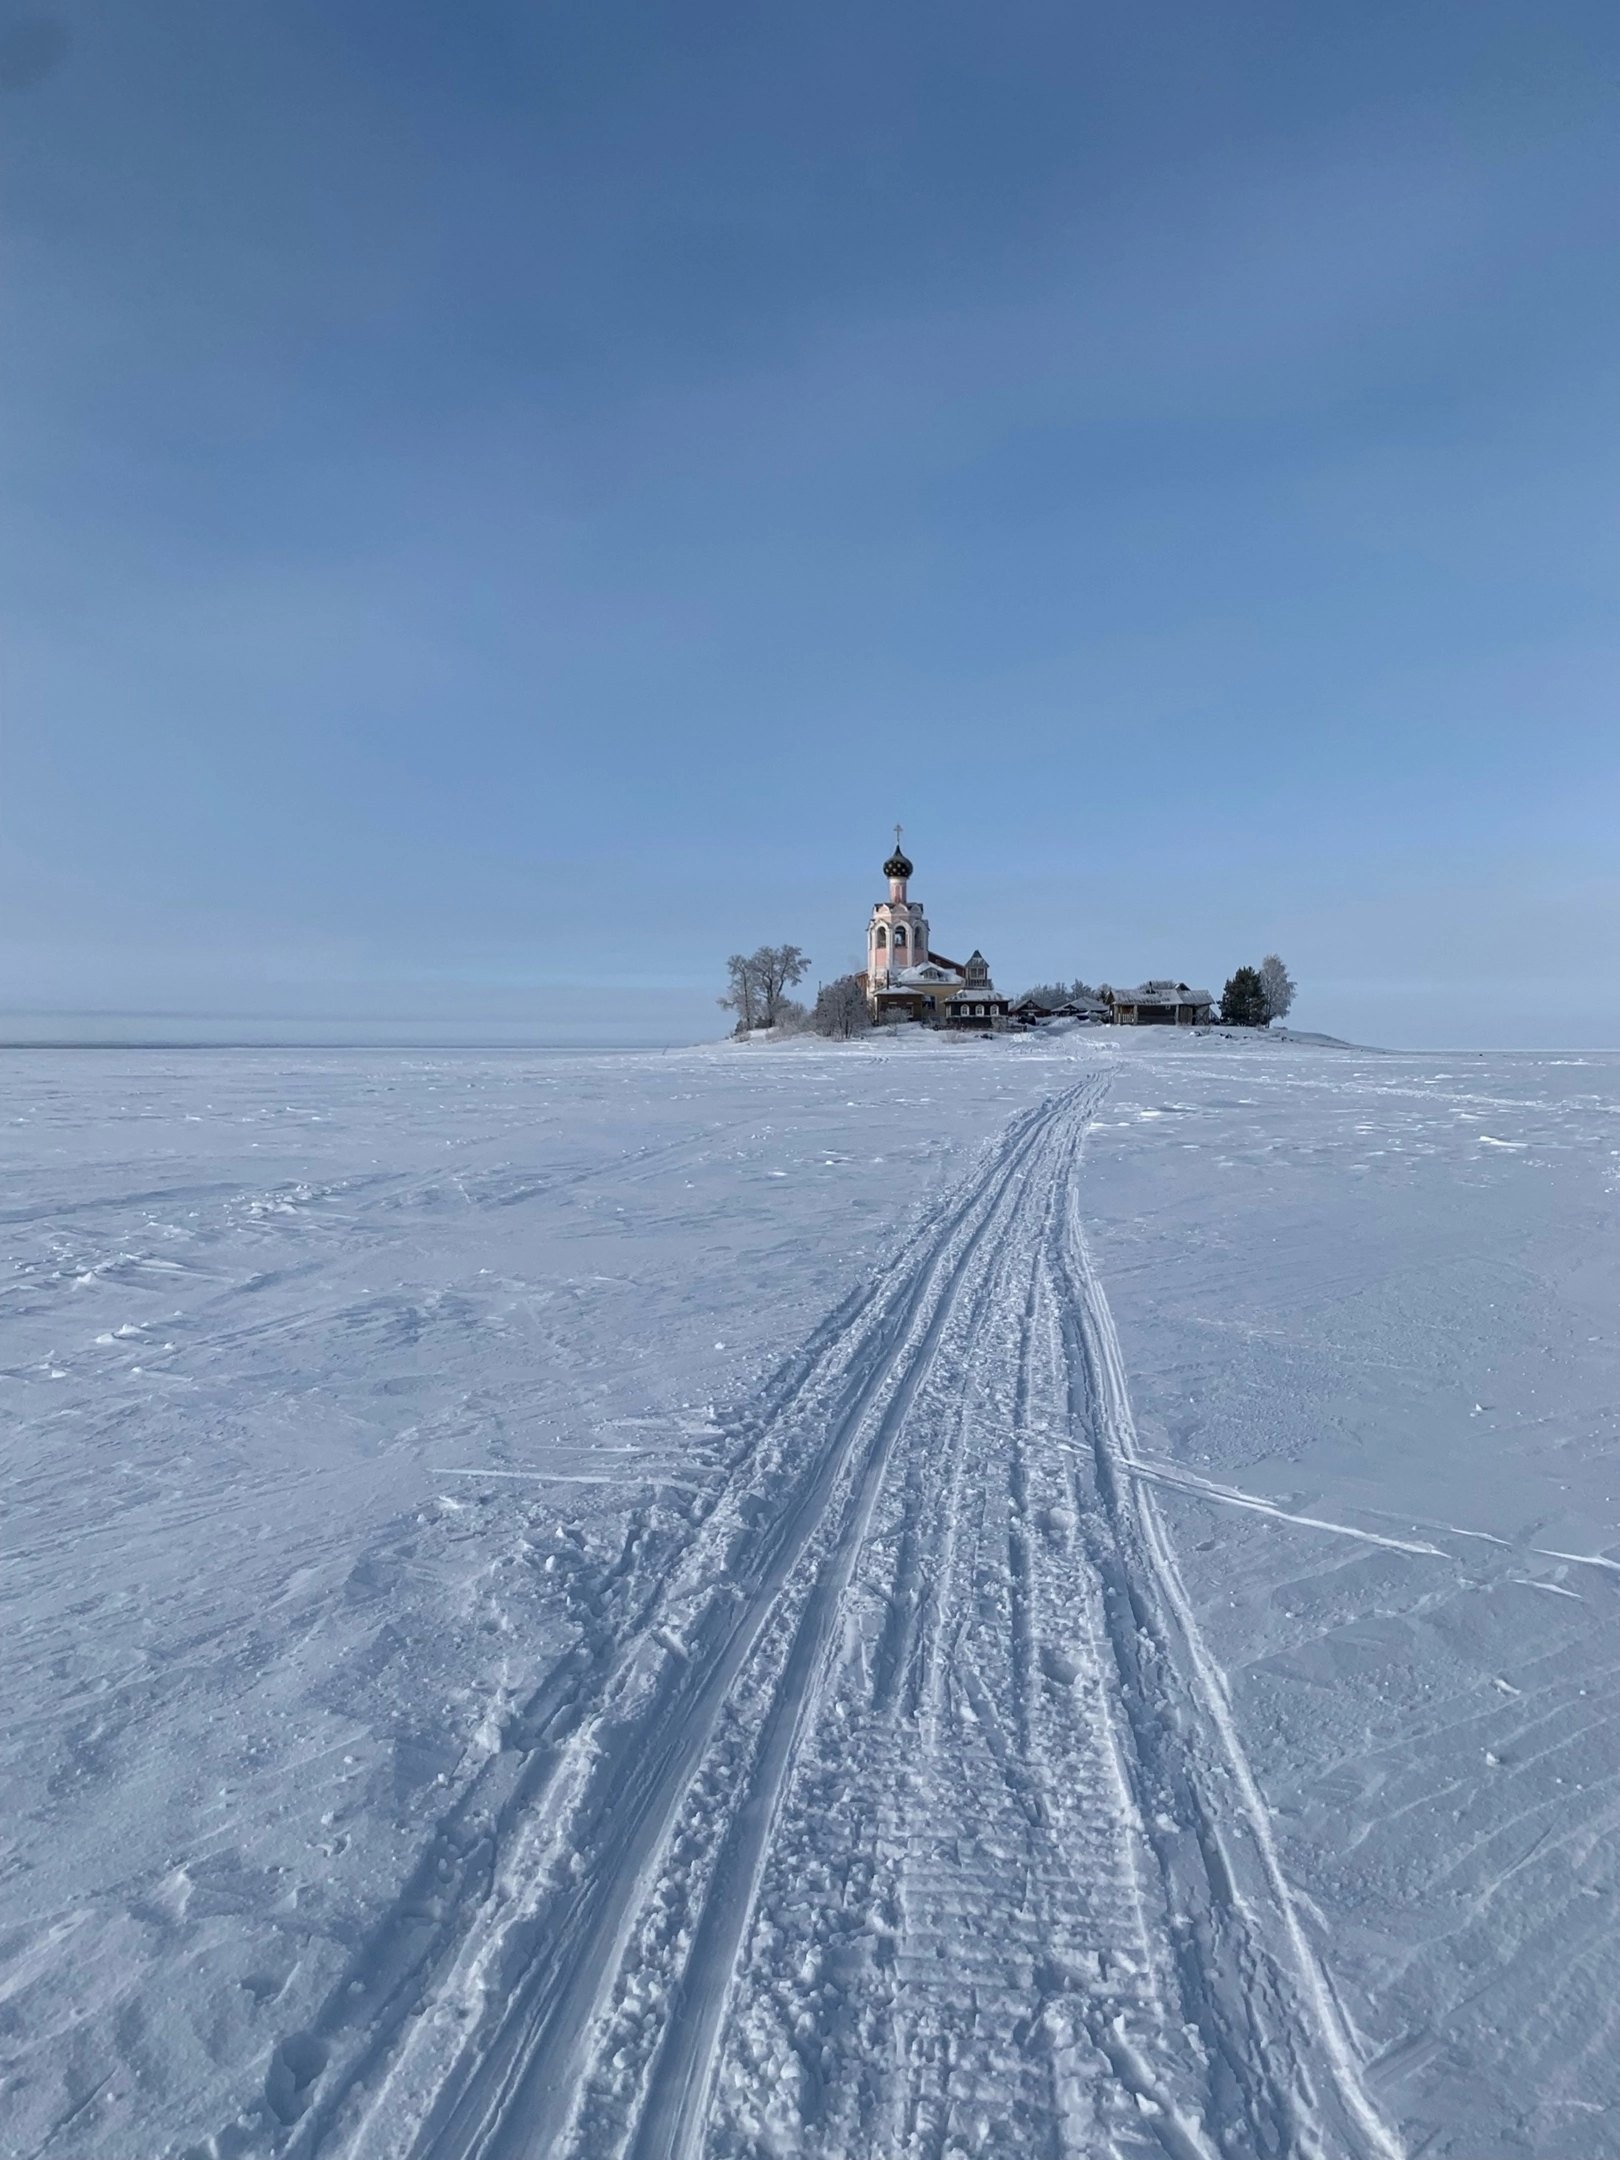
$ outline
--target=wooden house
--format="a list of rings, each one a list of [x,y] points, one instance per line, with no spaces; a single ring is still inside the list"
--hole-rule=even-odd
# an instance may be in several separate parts
[[[1168,979],[1153,979],[1135,988],[1115,989],[1112,994],[1113,1021],[1119,1025],[1202,1026],[1210,1023],[1214,1001],[1210,992]]]

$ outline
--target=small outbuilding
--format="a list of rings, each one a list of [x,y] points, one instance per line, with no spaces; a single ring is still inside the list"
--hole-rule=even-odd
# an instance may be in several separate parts
[[[1168,979],[1154,979],[1134,988],[1113,990],[1112,1015],[1116,1025],[1202,1026],[1210,1023],[1214,1000],[1210,992]]]

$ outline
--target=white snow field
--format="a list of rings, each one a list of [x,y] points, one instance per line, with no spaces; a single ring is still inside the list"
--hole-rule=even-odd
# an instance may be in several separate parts
[[[1078,1032],[998,1043],[754,1044],[664,1054],[24,1052],[0,1058],[0,1374],[6,1418],[0,1786],[0,2152],[117,2160],[285,2155],[371,2160],[951,2160],[1072,2155],[1281,2160],[1620,2154],[1620,1056],[1385,1056],[1296,1042]]]

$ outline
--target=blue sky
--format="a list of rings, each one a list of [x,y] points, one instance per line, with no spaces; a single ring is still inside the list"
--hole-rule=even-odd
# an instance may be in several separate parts
[[[1298,1021],[1384,1042],[1619,1043],[1620,14],[1599,5],[965,5],[667,6],[142,0],[140,8],[0,6],[0,907],[0,1003],[10,1015],[173,1014],[246,1030],[391,1026],[678,1039],[711,1032],[726,952],[792,938],[828,976],[856,964],[892,821],[901,819],[941,946],[984,949],[1007,990],[1055,973],[1209,981],[1276,947],[1302,982]]]

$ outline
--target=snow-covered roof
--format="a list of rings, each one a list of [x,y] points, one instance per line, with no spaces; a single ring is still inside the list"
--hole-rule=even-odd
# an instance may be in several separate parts
[[[1114,999],[1115,1004],[1140,1005],[1162,1004],[1166,1005],[1213,1004],[1214,1000],[1209,990],[1192,988],[1186,984],[1167,979],[1154,979],[1134,988],[1115,988]]]
[[[1067,996],[1057,1002],[1026,995],[1018,1001],[1014,1009],[1018,1011],[1028,1011],[1053,1015],[1088,1013],[1104,1013],[1109,1009],[1105,1001],[1093,995]]]
[[[890,987],[917,985],[935,986],[960,979],[960,970],[943,965],[932,959],[912,966],[889,969],[888,982]]]

